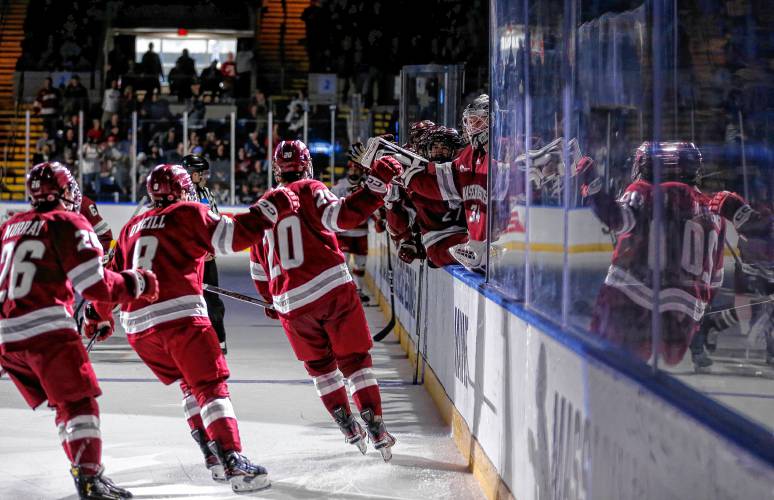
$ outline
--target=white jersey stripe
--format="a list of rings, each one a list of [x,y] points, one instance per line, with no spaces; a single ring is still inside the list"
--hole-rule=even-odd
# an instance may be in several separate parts
[[[252,279],[256,281],[269,281],[265,271],[263,267],[260,263],[256,262],[250,262],[250,270]]]
[[[120,321],[127,334],[135,334],[162,323],[185,317],[207,317],[207,310],[206,303],[201,295],[188,295],[158,303],[130,312],[120,311]]]
[[[321,222],[326,229],[333,232],[340,232],[343,230],[338,225],[338,219],[341,207],[341,200],[337,200],[330,203],[324,210],[322,215]]]
[[[273,302],[276,310],[281,313],[286,314],[293,310],[297,309],[316,300],[337,287],[352,281],[353,280],[345,263],[325,271],[312,280],[281,295],[274,297]]]
[[[467,228],[460,226],[453,226],[437,231],[430,231],[422,235],[422,242],[426,249],[444,239],[450,235],[467,233]]]
[[[0,344],[5,344],[25,340],[46,333],[57,330],[70,330],[77,331],[76,324],[68,311],[62,306],[53,306],[39,309],[18,317],[0,320]]]
[[[457,202],[461,202],[462,198],[456,188],[453,175],[453,165],[451,161],[446,163],[440,163],[436,164],[436,175],[438,186],[444,201]]]

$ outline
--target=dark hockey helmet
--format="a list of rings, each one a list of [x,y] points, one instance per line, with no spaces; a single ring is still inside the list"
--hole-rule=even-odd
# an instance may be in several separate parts
[[[462,122],[464,130],[468,140],[474,148],[479,148],[484,147],[488,144],[489,136],[489,96],[486,94],[482,94],[467,106],[463,112]]]
[[[196,154],[189,154],[184,157],[182,161],[182,165],[186,170],[189,174],[197,172],[206,172],[210,170],[210,166],[208,160],[204,156]]]
[[[421,120],[423,121],[411,123],[409,130],[409,141],[406,146],[410,149],[417,151],[418,146],[422,141],[424,137],[429,131],[437,126],[435,123],[430,120]]]
[[[306,145],[301,140],[294,140],[290,141],[281,141],[274,150],[273,159],[273,171],[275,178],[282,179],[282,175],[288,173],[298,173],[305,177],[312,177],[312,161],[310,153]]]
[[[465,146],[466,142],[460,133],[455,129],[443,126],[439,126],[430,130],[423,139],[422,148],[419,153],[430,161],[437,162],[449,162],[457,156],[457,151]]]
[[[44,162],[34,166],[27,175],[26,185],[30,202],[33,207],[40,210],[50,210],[56,206],[56,202],[61,200],[68,211],[79,212],[82,200],[82,195],[77,182],[67,168],[58,162]]]
[[[654,159],[658,159],[661,164],[661,182],[675,181],[694,185],[698,183],[701,176],[703,164],[702,154],[694,144],[689,142],[662,142],[654,143],[647,141],[642,143],[636,151],[632,163],[632,179],[653,182],[654,172]]]
[[[181,165],[171,164],[159,164],[148,175],[146,183],[147,191],[152,201],[156,204],[168,204],[173,202],[193,200],[196,197],[193,183],[188,173]]]

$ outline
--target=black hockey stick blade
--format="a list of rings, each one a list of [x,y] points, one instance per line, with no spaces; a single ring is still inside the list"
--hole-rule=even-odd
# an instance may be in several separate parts
[[[233,291],[228,290],[215,286],[207,284],[203,285],[204,290],[233,299],[262,307],[266,309],[273,309],[273,305],[259,299]]]
[[[373,341],[379,342],[383,340],[393,329],[395,325],[396,320],[394,315],[393,315],[387,325],[379,332],[373,336]]]

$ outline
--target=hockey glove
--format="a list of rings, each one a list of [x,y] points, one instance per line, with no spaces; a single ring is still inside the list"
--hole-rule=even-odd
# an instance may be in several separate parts
[[[576,163],[575,175],[578,177],[578,181],[581,188],[581,193],[584,198],[595,195],[601,190],[602,182],[596,171],[593,159],[588,156],[584,156]]]
[[[370,174],[366,181],[366,185],[372,192],[384,196],[387,192],[387,187],[395,176],[399,176],[402,172],[402,166],[396,159],[390,156],[385,156],[375,161],[371,169]]]
[[[96,335],[98,341],[103,341],[110,337],[113,333],[114,327],[114,321],[111,314],[108,318],[102,318],[97,311],[93,304],[89,303],[83,308],[83,334],[90,339]]]
[[[426,258],[426,252],[422,244],[416,239],[409,239],[401,243],[398,249],[398,257],[404,262],[409,264],[417,258],[421,260]]]
[[[156,301],[159,293],[157,276],[152,271],[143,269],[130,269],[119,273],[124,277],[129,293],[138,301],[150,304]]]
[[[273,190],[266,194],[250,208],[261,214],[274,225],[281,217],[297,212],[300,206],[300,203],[297,195],[289,189],[280,187]]]
[[[749,221],[754,211],[739,194],[728,191],[722,191],[714,195],[710,202],[709,208],[713,213],[717,214],[733,223],[734,227],[738,229]]]
[[[267,318],[275,320],[279,320],[279,316],[276,310],[274,309],[269,308],[265,308],[264,310]]]
[[[349,160],[361,166],[367,152],[366,148],[362,142],[354,142],[350,147],[348,151],[348,156]]]

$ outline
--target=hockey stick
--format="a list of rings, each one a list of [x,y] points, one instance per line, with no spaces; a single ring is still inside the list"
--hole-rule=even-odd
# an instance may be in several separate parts
[[[224,296],[236,300],[259,306],[264,308],[273,310],[274,308],[272,304],[253,297],[236,292],[224,289],[213,285],[203,284],[203,289],[209,292]]]
[[[387,325],[379,332],[373,336],[373,340],[378,342],[383,340],[390,332],[394,328],[396,320],[395,311],[394,286],[393,269],[391,258],[390,243],[389,233],[385,230],[385,235],[387,243],[388,278],[390,290],[391,317]]]
[[[423,282],[427,280],[425,275],[427,263],[427,259],[422,259],[419,269],[419,274],[417,296],[416,334],[416,351],[415,355],[416,365],[413,380],[413,385],[417,385],[418,383],[420,368],[420,354],[421,340],[423,339],[422,324],[422,316],[423,296],[422,292]]]

